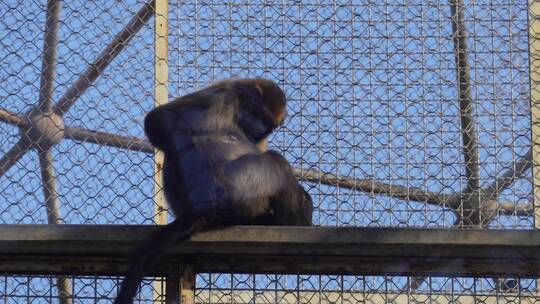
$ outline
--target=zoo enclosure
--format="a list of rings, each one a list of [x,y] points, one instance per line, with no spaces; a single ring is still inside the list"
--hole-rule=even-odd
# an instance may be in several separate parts
[[[152,92],[159,103],[167,99],[167,80],[170,91],[181,95],[219,78],[263,76],[277,80],[289,94],[291,119],[272,139],[272,143],[293,163],[316,203],[315,223],[326,226],[439,227],[536,228],[534,153],[538,109],[536,92],[537,58],[536,3],[472,2],[441,3],[436,1],[404,4],[352,3],[313,4],[227,3],[175,2],[170,14],[155,12],[151,3],[123,3],[102,8],[105,20],[94,20],[80,13],[90,4],[72,2],[64,6],[64,19],[74,21],[62,30],[58,22],[61,12],[57,1],[48,1],[46,10],[35,9],[36,17],[44,15],[43,56],[15,51],[17,45],[27,46],[35,36],[23,37],[18,21],[33,25],[27,14],[21,19],[16,9],[29,9],[3,2],[10,17],[4,20],[4,83],[1,116],[6,133],[0,167],[5,189],[1,195],[7,203],[1,214],[4,223],[39,223],[46,219],[50,223],[165,223],[160,186],[154,183],[159,156],[154,161],[153,150],[142,138],[140,123],[144,113],[153,107]],[[106,48],[77,33],[85,30],[96,38],[103,34],[86,24],[105,22],[113,20],[111,43]],[[70,295],[69,280],[59,277],[57,284]],[[79,106],[74,114],[69,112],[79,99],[96,108]],[[36,178],[29,172],[41,172],[41,190],[36,189]],[[534,289],[536,285],[524,280],[520,291]],[[174,30],[168,37],[165,24],[168,18]],[[144,25],[156,13],[154,29]],[[167,59],[166,45],[172,46],[173,60]],[[37,163],[24,152],[37,151]],[[36,72],[35,58],[42,58],[42,65]],[[157,35],[138,34],[142,28]],[[82,40],[70,45],[73,36]],[[53,164],[55,152],[60,164]],[[107,101],[100,106],[94,99]]]

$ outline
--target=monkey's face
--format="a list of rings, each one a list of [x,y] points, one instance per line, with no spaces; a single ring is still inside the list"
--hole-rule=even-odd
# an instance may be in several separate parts
[[[276,84],[272,81],[264,79],[254,79],[253,82],[255,86],[258,90],[260,94],[263,99],[263,106],[266,110],[270,112],[274,122],[275,126],[282,125],[287,113],[286,112],[286,98],[285,94],[281,88]]]
[[[284,92],[274,82],[264,79],[247,79],[243,80],[239,80],[234,83],[234,88],[237,94],[239,101],[239,105],[241,109],[238,120],[240,126],[255,142],[259,142],[265,138],[275,129],[282,124],[286,116],[286,100]]]

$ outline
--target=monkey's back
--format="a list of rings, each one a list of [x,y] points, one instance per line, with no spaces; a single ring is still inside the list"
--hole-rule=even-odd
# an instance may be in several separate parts
[[[227,181],[223,171],[227,164],[245,155],[251,154],[255,155],[260,154],[258,148],[240,133],[230,131],[223,134],[204,134],[191,137],[189,142],[185,141],[182,152],[177,154],[165,153],[164,170],[164,187],[166,196],[174,213],[177,217],[184,216],[200,216],[216,210],[229,210],[232,203],[230,194],[233,190]]]

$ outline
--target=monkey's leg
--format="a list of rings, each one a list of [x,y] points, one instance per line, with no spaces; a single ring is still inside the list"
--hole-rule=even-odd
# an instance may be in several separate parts
[[[246,218],[251,219],[264,214],[272,210],[276,220],[274,224],[279,225],[310,225],[312,212],[311,200],[298,183],[287,160],[276,151],[268,151],[261,154],[253,154],[245,155],[230,163],[226,166],[224,175],[222,180],[226,182],[233,203],[232,210],[238,218]],[[309,213],[309,220],[306,219],[306,213]]]

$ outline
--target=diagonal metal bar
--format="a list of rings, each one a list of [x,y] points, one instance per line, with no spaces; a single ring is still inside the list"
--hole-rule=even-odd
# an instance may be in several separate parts
[[[12,166],[16,164],[19,159],[28,151],[30,147],[30,143],[24,139],[20,139],[0,160],[0,177],[4,175]]]
[[[57,114],[61,116],[67,112],[74,103],[90,86],[101,74],[104,70],[112,61],[124,48],[125,46],[133,37],[146,23],[153,15],[154,5],[154,1],[153,0],[146,3],[129,22],[126,26],[113,40],[98,57],[95,62],[90,65],[79,77],[60,99],[54,109]]]
[[[527,170],[531,168],[532,164],[532,148],[522,157],[521,157],[495,180],[492,184],[484,188],[479,191],[478,199],[479,201],[477,206],[466,205],[467,208],[476,208],[480,215],[482,226],[487,224],[498,214],[505,215],[529,216],[534,214],[534,212],[532,204],[517,204],[509,202],[494,204],[499,198],[500,193],[512,185],[516,180],[524,175]],[[492,208],[496,208],[497,212],[493,212]],[[459,212],[455,213],[460,216]]]
[[[54,87],[57,47],[58,41],[57,37],[60,11],[61,5],[59,0],[48,0],[45,27],[45,32],[42,61],[42,67],[38,105],[39,110],[43,114],[51,113],[52,109],[52,99]],[[47,219],[49,224],[61,224],[60,207],[56,184],[56,177],[53,162],[51,148],[44,150],[38,150],[39,159],[41,171],[43,190],[47,212]],[[70,279],[63,277],[57,277],[57,284],[59,300],[61,304],[72,304],[72,285]]]
[[[419,189],[387,184],[371,180],[361,179],[355,179],[348,177],[342,177],[313,170],[294,168],[294,172],[297,177],[306,181],[317,182],[328,185],[337,186],[344,188],[357,190],[378,195],[386,195],[397,198],[429,203],[435,205],[442,206],[446,204],[452,208],[459,203],[459,197],[455,195],[441,194],[429,192]],[[155,152],[153,146],[147,141],[137,137],[131,137],[116,135],[104,132],[87,130],[76,127],[65,127],[65,137],[74,140],[98,144],[148,153],[150,154]]]
[[[496,179],[492,184],[485,188],[485,192],[491,195],[495,200],[500,193],[512,185],[516,180],[524,175],[526,171],[532,167],[532,147],[523,157],[519,158],[511,168],[506,170],[503,174]]]
[[[60,204],[56,184],[56,176],[53,163],[52,153],[50,149],[46,150],[38,151],[42,179],[43,191],[45,199],[45,204],[47,212],[47,220],[48,224],[61,224],[62,222],[60,211]],[[60,300],[60,304],[72,304],[72,285],[71,280],[65,277],[57,277],[57,286]]]
[[[75,127],[65,127],[65,137],[74,140],[98,144],[113,147],[149,153],[153,153],[156,151],[151,144],[147,141],[137,137],[130,137],[117,135],[98,131],[93,131]]]
[[[384,195],[400,199],[417,201],[439,206],[447,205],[452,209],[459,204],[459,196],[448,194],[442,194],[425,191],[417,188],[388,184],[377,181],[366,179],[355,179],[348,177],[343,177],[310,169],[305,169],[293,168],[295,175],[301,179],[313,182],[319,182],[323,184],[342,187],[343,188],[352,189],[376,195]]]
[[[41,171],[42,179],[43,191],[45,198],[45,203],[47,211],[47,219],[49,224],[61,224],[62,222],[60,212],[59,210],[60,206],[59,199],[57,191],[56,182],[56,176],[53,163],[52,153],[50,149],[38,151],[40,167]]]
[[[462,135],[464,155],[464,159],[466,164],[467,188],[467,192],[473,192],[479,190],[480,186],[479,174],[477,138],[474,121],[472,104],[470,78],[470,67],[468,63],[467,35],[464,20],[464,6],[462,0],[451,0],[450,3],[453,35],[454,49],[456,65],[457,79],[459,87],[459,97]]]
[[[512,202],[503,202],[499,204],[498,213],[501,215],[522,216],[529,216],[534,215],[534,208],[532,204],[524,203],[526,204],[516,204]]]
[[[8,123],[18,127],[21,127],[28,126],[28,124],[24,118],[12,112],[5,109],[0,108],[0,122]]]
[[[57,48],[58,41],[57,37],[60,9],[61,5],[59,0],[47,0],[47,9],[45,25],[45,32],[42,61],[42,67],[40,85],[40,89],[38,105],[42,113],[49,113],[52,109],[52,98],[54,87],[55,72]]]

